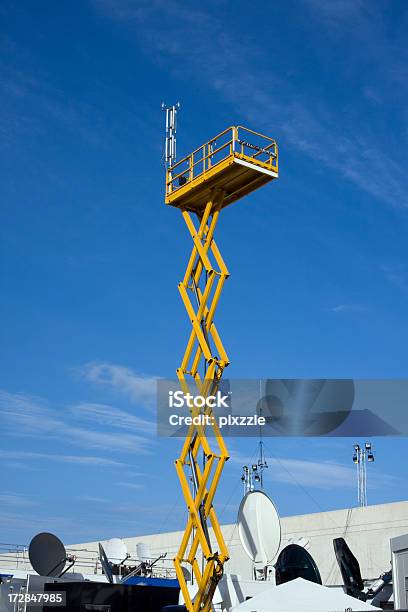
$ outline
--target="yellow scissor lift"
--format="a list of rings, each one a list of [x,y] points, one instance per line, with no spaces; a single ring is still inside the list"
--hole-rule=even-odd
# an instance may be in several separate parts
[[[165,203],[180,209],[193,241],[193,247],[183,280],[178,285],[192,328],[182,362],[176,372],[182,389],[187,394],[192,384],[204,398],[217,391],[225,367],[230,363],[214,322],[215,312],[224,283],[229,273],[214,239],[214,234],[220,212],[223,208],[272,180],[278,178],[278,151],[276,142],[270,138],[241,126],[229,128],[167,169]],[[213,506],[214,495],[225,463],[229,459],[228,451],[216,422],[210,427],[190,426],[180,455],[175,463],[188,511],[188,520],[182,541],[174,563],[186,607],[189,612],[210,612],[214,592],[223,572],[223,565],[230,557]],[[191,598],[183,568],[186,564],[190,566],[198,587],[197,593]],[[216,545],[209,540],[209,526],[213,529]],[[204,567],[199,569],[198,552],[203,556]],[[194,222],[192,212],[198,218],[198,228]],[[211,415],[211,409],[205,408],[205,414]],[[201,449],[204,454],[204,461],[199,457]],[[193,416],[199,412],[192,408]]]

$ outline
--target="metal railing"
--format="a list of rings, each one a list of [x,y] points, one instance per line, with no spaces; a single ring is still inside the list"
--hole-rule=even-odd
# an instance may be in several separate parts
[[[278,172],[278,150],[275,140],[242,126],[231,126],[181,160],[167,170],[166,183],[166,195],[172,193],[190,183],[197,178],[203,175],[230,156],[240,157],[269,170]]]
[[[31,571],[32,567],[28,555],[28,546],[14,544],[0,543],[0,568],[5,572],[10,571],[11,575],[14,570],[27,571]],[[66,547],[67,554],[75,555],[76,560],[75,565],[68,571],[99,575],[103,573],[102,566],[100,561],[98,552],[94,549]],[[176,578],[176,574],[171,559],[162,559],[152,568],[151,577],[164,578]],[[134,557],[129,557],[125,565],[134,566],[141,562]]]
[[[28,547],[24,545],[20,545],[4,543],[0,543],[0,565],[5,566],[11,565],[17,569],[24,568],[29,563],[28,554]]]

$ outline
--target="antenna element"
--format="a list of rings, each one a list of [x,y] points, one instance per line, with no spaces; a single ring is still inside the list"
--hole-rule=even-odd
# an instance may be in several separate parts
[[[177,118],[177,113],[180,108],[180,103],[178,102],[172,106],[166,106],[163,102],[161,108],[166,114],[166,123],[165,146],[164,159],[165,165],[168,169],[176,162],[176,140]]]

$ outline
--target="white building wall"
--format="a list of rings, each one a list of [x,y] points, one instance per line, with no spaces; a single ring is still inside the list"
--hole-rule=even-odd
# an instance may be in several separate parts
[[[281,518],[282,532],[281,550],[291,541],[295,542],[302,537],[308,539],[310,543],[309,551],[317,563],[324,584],[332,585],[342,583],[334,553],[332,539],[338,537],[344,537],[360,564],[363,579],[373,579],[390,568],[390,538],[408,533],[408,501],[394,503],[368,506],[364,508],[356,508],[286,517]],[[142,541],[150,550],[151,557],[155,558],[166,551],[168,557],[157,566],[172,571],[172,560],[181,541],[182,532],[168,532],[166,533],[141,535],[124,539],[132,558],[136,559],[136,544]],[[245,554],[239,540],[237,527],[233,524],[221,526],[231,557],[225,568],[226,572],[238,574],[244,579],[251,579],[253,574],[252,564]],[[100,565],[97,560],[98,554],[98,541],[65,546],[82,560],[75,565],[75,572],[92,573],[97,566],[100,573]],[[0,555],[0,568],[6,567],[5,558]],[[84,564],[83,559],[89,559],[88,563]],[[212,529],[209,534],[213,538]]]
[[[390,538],[408,533],[408,501],[368,506],[363,508],[356,508],[286,517],[281,518],[282,532],[281,550],[291,541],[295,542],[302,537],[307,538],[310,543],[309,551],[317,563],[324,584],[332,585],[342,583],[333,548],[333,538],[344,537],[360,564],[363,579],[373,579],[390,568]],[[149,547],[152,558],[159,556],[162,552],[167,552],[167,559],[163,566],[171,567],[170,560],[174,557],[182,537],[182,532],[170,532],[161,534],[141,535],[136,537],[124,538],[132,557],[136,556],[136,543],[143,542]],[[222,525],[223,534],[230,552],[230,560],[225,567],[226,572],[237,574],[246,579],[252,578],[252,564],[245,554],[240,542],[236,525]],[[92,542],[72,547],[97,551],[97,543]],[[211,529],[209,534],[213,540],[213,534]]]

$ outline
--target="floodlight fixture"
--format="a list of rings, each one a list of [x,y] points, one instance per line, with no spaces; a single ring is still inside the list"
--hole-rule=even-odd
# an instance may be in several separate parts
[[[374,462],[374,455],[372,443],[367,441],[362,445],[355,443],[353,446],[354,451],[352,457],[353,463],[357,465],[358,489],[358,500],[359,506],[363,507],[367,505],[367,469],[366,464]]]

